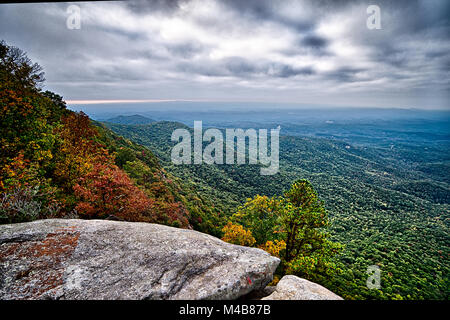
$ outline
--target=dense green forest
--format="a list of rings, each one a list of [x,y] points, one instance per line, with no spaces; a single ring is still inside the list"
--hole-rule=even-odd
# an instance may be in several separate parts
[[[346,248],[340,256],[343,272],[325,285],[345,298],[408,299],[447,299],[449,295],[449,224],[448,185],[423,173],[421,166],[411,167],[384,157],[382,151],[373,148],[353,146],[344,141],[321,138],[285,136],[280,136],[280,173],[273,176],[260,176],[258,165],[173,165],[170,160],[170,150],[174,144],[170,139],[172,131],[177,128],[189,128],[181,123],[161,121],[147,125],[130,126],[108,123],[107,126],[117,133],[151,149],[160,160],[164,168],[178,177],[209,199],[214,199],[215,206],[230,216],[245,200],[258,194],[272,196],[281,194],[298,178],[308,179],[316,188],[330,214],[332,238],[344,244]],[[378,265],[382,271],[381,290],[369,290],[366,285],[367,269],[371,265]]]

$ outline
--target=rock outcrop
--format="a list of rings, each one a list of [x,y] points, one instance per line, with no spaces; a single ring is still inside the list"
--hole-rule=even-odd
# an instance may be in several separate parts
[[[82,220],[52,219],[25,223],[0,226],[0,299],[235,299],[252,291],[264,288],[271,280],[280,260],[259,249],[239,246],[226,243],[216,238],[199,232],[154,224],[121,222],[100,220]]]
[[[315,283],[299,277],[291,275],[286,275],[280,280],[272,293],[261,300],[343,300],[342,298],[324,287]]]

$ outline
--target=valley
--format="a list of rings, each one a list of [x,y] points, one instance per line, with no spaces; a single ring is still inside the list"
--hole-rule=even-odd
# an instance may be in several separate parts
[[[317,189],[326,206],[332,220],[332,237],[347,246],[340,259],[344,266],[344,273],[327,286],[347,298],[407,298],[412,299],[448,297],[449,215],[449,199],[450,189],[448,184],[449,148],[447,136],[428,134],[410,134],[403,129],[408,126],[399,121],[396,128],[391,125],[389,133],[379,129],[387,124],[374,121],[372,125],[343,125],[325,134],[316,128],[325,124],[309,125],[309,132],[305,134],[306,126],[282,125],[280,141],[280,173],[273,176],[260,176],[259,165],[173,165],[170,160],[170,151],[174,143],[170,141],[171,132],[178,128],[193,129],[179,122],[162,121],[144,125],[105,124],[115,132],[149,148],[160,159],[162,166],[215,204],[215,208],[227,216],[231,215],[245,199],[258,195],[281,195],[295,179],[304,178],[309,180]],[[382,271],[382,291],[368,290],[365,283],[367,278],[366,270],[369,265],[378,265]],[[270,127],[273,123],[251,123],[251,128]],[[416,157],[420,150],[427,149],[427,156]],[[244,122],[235,122],[233,126],[246,128]]]

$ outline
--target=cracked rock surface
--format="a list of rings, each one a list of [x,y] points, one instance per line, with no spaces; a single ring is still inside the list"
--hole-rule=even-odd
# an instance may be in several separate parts
[[[229,244],[209,235],[190,230],[174,228],[156,224],[109,221],[103,220],[50,219],[25,223],[5,225],[0,225],[0,299],[235,299],[252,291],[264,288],[272,279],[275,270],[279,263],[279,259],[270,255],[263,250]]]

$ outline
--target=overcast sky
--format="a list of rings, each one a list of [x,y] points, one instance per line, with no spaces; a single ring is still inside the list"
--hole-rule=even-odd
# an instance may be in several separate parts
[[[81,10],[81,30],[71,30],[66,27],[68,3],[20,4],[0,4],[0,38],[26,51],[31,58],[43,66],[46,73],[46,88],[61,94],[67,100],[176,100],[282,102],[352,106],[403,107],[437,109],[450,109],[450,0],[401,1],[325,1],[223,0],[147,1],[139,0],[131,2],[85,2],[77,3]],[[369,16],[366,11],[369,4],[377,4],[381,11],[381,29],[368,30],[366,23]]]

